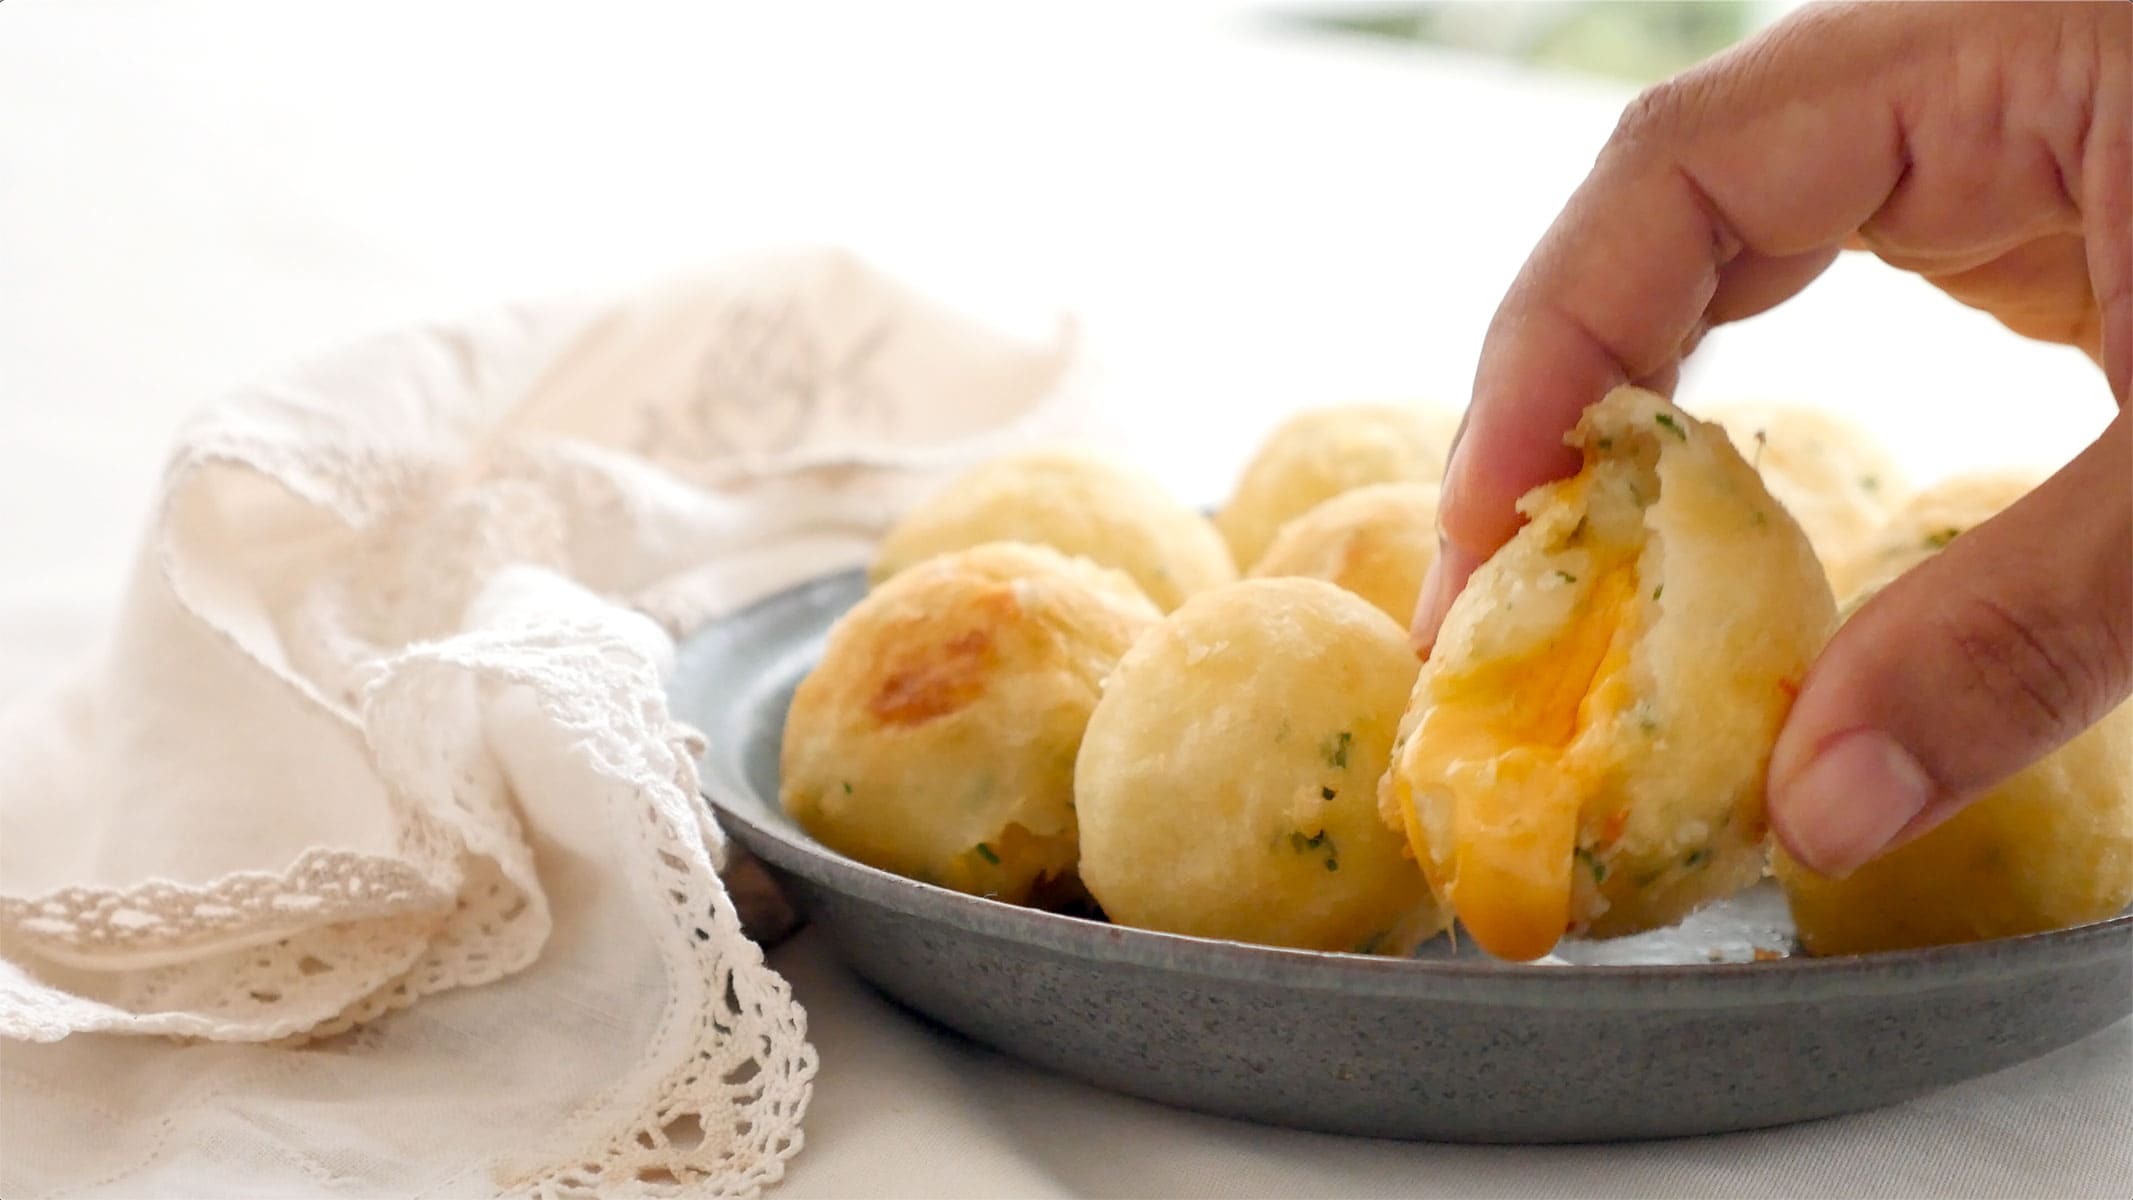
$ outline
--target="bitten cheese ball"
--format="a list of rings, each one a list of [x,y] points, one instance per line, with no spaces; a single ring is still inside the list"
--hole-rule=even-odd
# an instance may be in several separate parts
[[[1284,524],[1264,556],[1249,570],[1250,577],[1304,577],[1322,579],[1364,598],[1404,627],[1411,621],[1422,581],[1437,552],[1435,525],[1438,489],[1434,484],[1398,483],[1365,486],[1332,498]]]
[[[1739,404],[1720,407],[1710,414],[1726,431],[1738,450],[1757,468],[1766,487],[1800,525],[1826,568],[1858,554],[1910,494],[1909,486],[1893,458],[1863,430],[1837,416],[1812,409],[1765,404]]]
[[[1417,664],[1401,627],[1359,598],[1316,579],[1266,579],[1241,582],[1191,599],[1132,648],[1109,681],[1082,746],[1076,780],[1084,884],[1114,922],[1141,928],[1295,948],[1389,954],[1407,951],[1443,925],[1425,883],[1376,814],[1374,795]]]
[[[2067,744],[2006,780],[1934,830],[1861,867],[1842,880],[1825,879],[1803,868],[1779,849],[1774,864],[1805,949],[1817,955],[1851,954],[1981,940],[2051,930],[2108,918],[2133,905],[2133,702],[2127,702]],[[1847,611],[1856,611],[1873,593],[2027,493],[2036,481],[2027,475],[1983,474],[1953,478],[1923,492],[1889,525],[1851,572],[1868,580],[1846,600]]]
[[[1854,555],[1833,564],[1832,579],[1840,598],[1850,604],[1855,594],[1877,589],[1929,558],[1961,534],[1990,518],[2028,493],[2040,481],[2036,474],[1997,470],[1953,476],[1919,492],[1905,504]]]
[[[1071,878],[1077,857],[1073,765],[1104,678],[1136,638],[1155,625],[1161,614],[1125,575],[1036,545],[988,544],[929,559],[873,591],[831,628],[820,662],[798,687],[787,718],[781,756],[781,800],[788,814],[822,843],[863,863],[944,887],[1018,904]]]
[[[1588,410],[1568,440],[1585,458],[1578,476],[1531,491],[1519,505],[1531,521],[1477,572],[1449,613],[1413,694],[1381,796],[1387,821],[1403,829],[1430,883],[1482,947],[1502,958],[1525,960],[1547,953],[1566,932],[1609,937],[1663,926],[1762,877],[1765,860],[1764,771],[1778,730],[1807,667],[1836,621],[1832,594],[1805,536],[1722,433],[1647,391],[1621,387]]]
[[[1067,451],[1039,451],[1005,456],[971,470],[906,514],[884,539],[869,574],[875,584],[935,555],[994,541],[1018,541],[1045,545],[1126,572],[1164,612],[1176,607],[1186,596],[1236,579],[1237,569],[1209,520],[1179,503],[1151,479],[1096,455]]]
[[[1289,418],[1271,431],[1245,469],[1231,498],[1214,518],[1238,565],[1258,563],[1284,523],[1340,494],[1370,484],[1392,482],[1440,482],[1456,418],[1440,410],[1420,406],[1348,405],[1310,410]]]

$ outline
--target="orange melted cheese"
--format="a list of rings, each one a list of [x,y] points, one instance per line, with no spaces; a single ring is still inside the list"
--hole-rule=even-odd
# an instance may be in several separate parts
[[[1447,895],[1459,919],[1482,946],[1500,959],[1531,960],[1549,952],[1570,925],[1572,873],[1581,809],[1603,781],[1605,765],[1582,733],[1610,720],[1630,702],[1627,662],[1635,634],[1632,603],[1637,584],[1634,570],[1622,563],[1605,571],[1563,634],[1536,653],[1439,682],[1433,704],[1417,726],[1395,785],[1407,837],[1440,895]],[[1413,799],[1417,788],[1450,792],[1452,846],[1433,852]]]

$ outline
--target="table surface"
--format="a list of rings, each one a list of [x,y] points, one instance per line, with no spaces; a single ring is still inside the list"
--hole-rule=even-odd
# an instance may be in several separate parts
[[[804,241],[837,241],[979,311],[1062,304],[1080,315],[1102,368],[1101,417],[1128,450],[1191,499],[1214,501],[1263,429],[1291,408],[1343,399],[1418,396],[1459,403],[1493,303],[1612,125],[1625,89],[1438,52],[1297,32],[1233,2],[1061,8],[934,4],[752,10],[628,2],[585,6],[481,2],[331,6],[19,0],[0,9],[0,543],[0,688],[20,696],[89,651],[109,617],[171,434],[185,414],[237,381],[366,332],[524,297],[626,285],[739,249]],[[1111,1096],[1007,1061],[903,1016],[838,968],[817,936],[805,935],[772,955],[810,1011],[823,1065],[807,1141],[780,1195],[1474,1194],[2072,1193],[2133,1174],[2133,1148],[2098,1131],[2133,1129],[2133,1023],[2049,1058],[1882,1113],[1763,1133],[1648,1146],[1505,1150],[1378,1143],[1260,1129]],[[2025,343],[1917,282],[1866,260],[1845,260],[1789,307],[1712,337],[1684,385],[1683,400],[1769,398],[1832,406],[1881,436],[1919,478],[1973,466],[2057,464],[2103,427],[2111,408],[2098,376],[2076,353]]]

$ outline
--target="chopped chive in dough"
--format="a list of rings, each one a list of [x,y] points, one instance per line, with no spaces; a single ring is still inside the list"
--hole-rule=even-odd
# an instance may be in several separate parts
[[[1325,869],[1329,872],[1334,872],[1338,870],[1338,864],[1335,858],[1330,856],[1324,860]]]
[[[1336,798],[1338,794],[1337,789],[1329,786],[1322,786],[1321,791],[1321,796],[1322,800],[1330,802]]]
[[[1567,571],[1557,570],[1555,574],[1567,584],[1574,584],[1577,580],[1577,576]]]
[[[1652,594],[1652,600],[1656,602],[1661,598],[1664,588],[1663,584],[1655,587]]]
[[[1693,868],[1700,866],[1709,859],[1709,852],[1707,848],[1700,848],[1689,853],[1683,861],[1684,867]]]
[[[1339,732],[1331,742],[1322,745],[1322,752],[1328,764],[1336,768],[1345,768],[1348,764],[1348,754],[1352,739],[1351,731],[1344,730]]]
[[[1668,413],[1657,413],[1655,417],[1656,422],[1667,429],[1680,439],[1687,441],[1687,433]]]
[[[842,790],[845,795],[849,795],[853,794],[853,785],[848,781],[842,782]]]
[[[1610,437],[1602,437],[1597,440],[1596,444],[1597,448],[1604,451],[1612,449],[1614,440]]]
[[[1601,883],[1606,879],[1608,872],[1606,864],[1598,860],[1596,856],[1588,849],[1584,847],[1577,847],[1574,851],[1575,857],[1586,866],[1591,873],[1595,883]]]
[[[1951,527],[1932,532],[1925,538],[1925,547],[1932,549],[1940,549],[1945,547],[1960,535],[1961,530]]]
[[[1869,492],[1874,492],[1878,490],[1880,483],[1878,476],[1871,474],[1860,477],[1858,482],[1860,489]]]
[[[997,865],[1002,861],[987,843],[981,842],[976,845],[975,851],[988,862]]]

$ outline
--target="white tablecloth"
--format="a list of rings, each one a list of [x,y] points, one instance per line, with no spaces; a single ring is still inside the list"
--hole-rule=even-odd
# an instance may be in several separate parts
[[[15,1],[0,8],[0,675],[4,696],[19,697],[87,650],[108,618],[171,432],[183,414],[234,381],[374,329],[521,297],[622,284],[762,243],[831,239],[977,307],[1065,303],[1080,312],[1105,369],[1104,417],[1125,448],[1195,501],[1216,500],[1253,440],[1287,408],[1354,397],[1461,397],[1494,299],[1609,129],[1626,92],[1440,54],[1298,35],[1230,2],[1057,10],[906,4],[753,12],[675,5]],[[2133,1023],[2044,1060],[1878,1114],[1759,1134],[1652,1146],[1506,1150],[1373,1143],[1259,1129],[1125,1100],[1027,1069],[914,1023],[850,979],[811,933],[773,955],[810,1011],[823,1063],[808,1141],[780,1195],[1475,1194],[2123,1194],[2133,1177]],[[2076,354],[2031,345],[1873,262],[1845,262],[1788,309],[1712,339],[1683,396],[1788,398],[1841,407],[1888,440],[1921,477],[1969,465],[2063,461],[2110,412],[2096,372]]]

